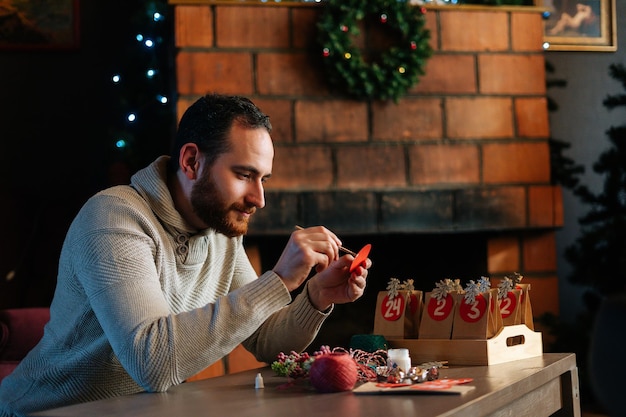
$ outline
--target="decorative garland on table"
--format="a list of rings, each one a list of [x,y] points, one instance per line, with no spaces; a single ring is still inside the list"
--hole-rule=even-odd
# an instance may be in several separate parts
[[[318,31],[318,41],[322,49],[323,63],[329,82],[352,97],[363,100],[374,99],[397,101],[410,88],[419,81],[419,76],[424,74],[425,61],[432,55],[432,49],[429,44],[430,32],[426,29],[424,16],[426,8],[411,6],[408,0],[327,0],[317,25]],[[361,34],[357,23],[370,15],[376,15],[380,24],[385,25],[399,33],[400,41],[381,54],[378,60],[367,62],[358,47],[353,44],[353,38]]]

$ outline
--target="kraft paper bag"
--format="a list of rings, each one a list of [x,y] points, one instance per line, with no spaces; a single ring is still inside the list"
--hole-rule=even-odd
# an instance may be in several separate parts
[[[496,318],[500,311],[496,307],[492,291],[487,291],[472,296],[468,293],[464,294],[456,294],[457,306],[453,323],[452,339],[474,339],[483,340],[491,338],[495,335],[498,319]]]
[[[419,339],[451,339],[453,326],[457,305],[456,293],[451,293],[438,297],[436,293],[432,292],[427,292],[424,297],[424,305],[419,330]]]
[[[521,291],[520,298],[520,318],[521,324],[525,324],[530,330],[534,330],[534,325],[532,309],[530,299],[530,284],[521,284],[521,283],[516,286]]]
[[[491,337],[497,335],[502,329],[504,325],[503,320],[499,306],[498,293],[498,288],[490,289],[491,297],[490,310],[491,308],[491,320],[490,325],[492,330],[490,331]]]
[[[377,299],[377,303],[374,324],[374,334],[380,334],[387,338],[416,339],[418,335],[423,298],[422,291],[414,290],[401,290],[394,294],[383,291],[379,292]]]

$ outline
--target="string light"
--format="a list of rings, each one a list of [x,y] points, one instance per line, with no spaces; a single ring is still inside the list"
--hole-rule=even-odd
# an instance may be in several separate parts
[[[175,125],[175,114],[170,97],[173,84],[169,78],[168,65],[170,52],[167,48],[169,40],[173,39],[173,30],[167,0],[142,0],[139,5],[133,8],[137,12],[129,21],[127,35],[132,42],[127,46],[128,53],[126,58],[118,64],[119,69],[110,76],[111,83],[116,87],[112,91],[119,96],[119,102],[112,107],[118,110],[117,121],[113,120],[109,135],[110,147],[126,161],[136,158],[148,158],[149,152],[157,152],[159,144],[167,146],[170,140],[170,128]],[[143,166],[149,159],[140,162]]]

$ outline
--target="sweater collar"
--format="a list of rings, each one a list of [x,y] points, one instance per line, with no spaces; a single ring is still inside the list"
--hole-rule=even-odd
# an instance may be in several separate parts
[[[159,157],[148,166],[136,172],[131,178],[131,184],[148,203],[155,214],[165,226],[190,235],[197,234],[210,234],[211,230],[198,231],[187,224],[176,209],[170,192],[167,186],[167,165],[170,157],[165,155]]]

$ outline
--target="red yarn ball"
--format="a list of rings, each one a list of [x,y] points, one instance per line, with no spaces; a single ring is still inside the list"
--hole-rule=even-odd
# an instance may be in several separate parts
[[[337,353],[324,354],[316,357],[312,363],[309,373],[311,383],[316,390],[323,393],[347,391],[351,390],[356,384],[358,376],[358,371],[356,362],[352,356],[347,353],[335,352]]]

